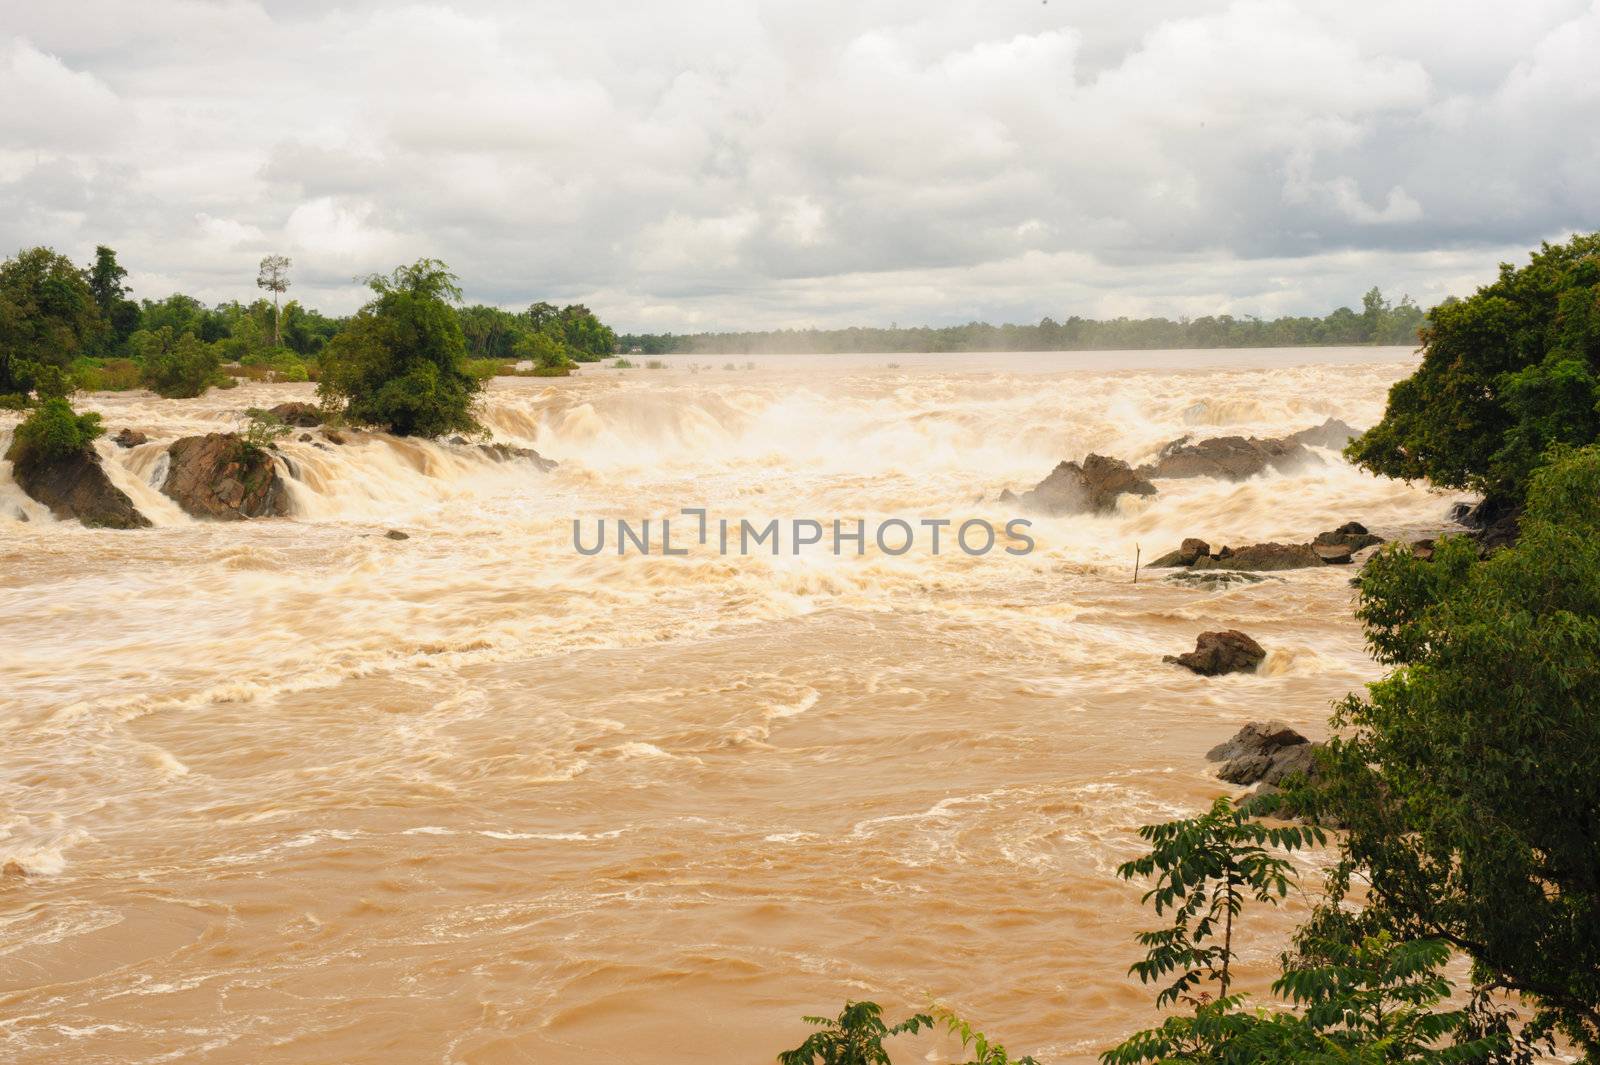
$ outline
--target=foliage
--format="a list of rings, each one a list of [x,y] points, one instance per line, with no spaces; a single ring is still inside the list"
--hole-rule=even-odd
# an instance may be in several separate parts
[[[806,1022],[819,1028],[798,1047],[778,1054],[779,1065],[892,1065],[887,1051],[882,1041],[896,1035],[933,1027],[933,1018],[925,1013],[915,1014],[892,1026],[883,1022],[881,1007],[872,1002],[847,1002],[838,1018],[804,1017]]]
[[[1424,358],[1417,372],[1392,387],[1383,420],[1347,449],[1351,459],[1379,473],[1407,479],[1427,479],[1438,485],[1474,489],[1516,501],[1526,492],[1529,476],[1551,444],[1584,445],[1600,438],[1600,254],[1600,232],[1561,245],[1545,244],[1521,270],[1503,263],[1499,278],[1464,301],[1449,301],[1434,309],[1422,335]]]
[[[139,327],[141,314],[139,304],[127,298],[129,289],[123,284],[128,272],[118,263],[114,249],[99,244],[96,248],[95,261],[85,273],[85,278],[106,327],[95,341],[95,349],[102,354],[111,354],[121,350],[129,335]]]
[[[281,346],[281,315],[279,311],[279,299],[291,286],[288,273],[293,261],[284,255],[270,254],[261,259],[258,269],[257,286],[273,293],[273,347]]]
[[[949,1033],[960,1038],[963,1051],[971,1049],[973,1057],[966,1065],[1037,1065],[1036,1060],[1030,1056],[1014,1059],[1010,1058],[1004,1046],[991,1041],[984,1033],[973,1028],[971,1024],[948,1010],[940,1009],[934,1011],[934,1017],[944,1023]]]
[[[607,327],[586,307],[580,304],[563,307],[557,316],[560,333],[575,360],[581,362],[599,361],[611,355],[616,347],[617,339],[613,331]]]
[[[521,337],[513,347],[514,356],[518,359],[531,361],[539,369],[553,370],[569,368],[575,360],[565,341],[549,332],[536,332]]]
[[[1215,980],[1219,986],[1218,998],[1228,996],[1234,925],[1247,897],[1273,904],[1286,894],[1295,872],[1287,859],[1267,851],[1269,846],[1287,852],[1325,841],[1320,828],[1269,827],[1253,819],[1225,796],[1217,798],[1208,812],[1200,817],[1141,827],[1139,834],[1154,845],[1148,854],[1120,866],[1116,873],[1125,879],[1155,876],[1155,884],[1142,900],[1153,905],[1157,915],[1172,911],[1170,928],[1140,934],[1139,941],[1148,948],[1146,958],[1129,969],[1147,983],[1178,977],[1157,996],[1158,1007],[1181,1000],[1196,1001],[1193,993],[1202,980]]]
[[[262,408],[250,407],[245,411],[246,419],[243,436],[244,446],[249,450],[258,451],[274,445],[276,441],[292,433],[292,428],[276,415]]]
[[[455,277],[439,260],[423,259],[410,266],[397,267],[390,275],[374,275],[367,281],[375,296],[326,347],[322,356],[319,392],[326,404],[339,404],[351,424],[379,426],[401,435],[437,436],[452,432],[479,432],[472,405],[482,384],[464,369],[465,342],[454,304],[461,296]]]
[[[219,376],[220,359],[214,347],[205,343],[190,333],[185,333],[163,351],[152,347],[152,353],[146,355],[144,376],[147,386],[164,398],[192,398],[201,395]]]
[[[636,368],[636,364],[624,357],[619,357],[610,365],[614,369],[629,369]]]
[[[83,453],[93,440],[103,433],[100,415],[94,412],[79,414],[74,412],[67,398],[55,396],[43,399],[17,427],[6,457],[15,461],[27,460],[44,461],[71,457]]]
[[[93,359],[84,357],[73,361],[70,367],[70,373],[78,389],[85,391],[125,391],[140,387],[142,383],[142,370],[136,362],[127,358]]]
[[[1408,296],[1391,305],[1376,287],[1364,295],[1361,313],[1344,306],[1323,317],[1285,317],[1271,320],[1223,315],[1171,320],[1167,318],[1094,320],[1073,316],[1060,323],[1048,316],[1035,325],[994,325],[978,322],[946,327],[814,329],[694,334],[629,334],[616,338],[622,350],[652,355],[675,353],[706,354],[784,353],[943,352],[1097,350],[1383,344],[1414,344],[1425,321],[1422,311]]]
[[[33,366],[66,366],[96,340],[105,328],[93,291],[73,262],[43,246],[23,251],[0,264],[0,393],[26,392],[30,385]]]
[[[1479,985],[1512,989],[1537,999],[1537,1023],[1556,1024],[1592,1057],[1600,1057],[1600,641],[1600,447],[1552,451],[1548,464],[1532,473],[1520,540],[1481,562],[1465,538],[1444,538],[1428,562],[1399,549],[1381,552],[1361,578],[1359,613],[1375,656],[1397,670],[1339,706],[1334,723],[1349,730],[1348,738],[1332,743],[1327,803],[1349,829],[1335,891],[1357,874],[1370,883],[1370,908],[1401,937],[1439,937],[1472,955]]]

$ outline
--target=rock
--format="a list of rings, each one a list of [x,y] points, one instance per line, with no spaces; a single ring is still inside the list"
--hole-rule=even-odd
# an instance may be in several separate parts
[[[1193,565],[1195,570],[1222,569],[1268,571],[1323,566],[1325,561],[1310,544],[1285,544],[1270,542],[1237,548],[1225,548],[1214,556],[1198,558]]]
[[[1427,561],[1433,558],[1435,547],[1435,539],[1428,538],[1410,542],[1409,548],[1414,557]]]
[[[307,428],[322,425],[325,419],[323,412],[315,405],[303,402],[285,402],[269,408],[268,413],[276,417],[286,425],[294,427]]]
[[[161,491],[176,501],[185,512],[195,517],[224,520],[282,516],[288,512],[288,493],[273,456],[263,449],[248,447],[237,433],[213,433],[176,440],[169,449],[170,465]]]
[[[1326,564],[1351,564],[1353,557],[1353,548],[1348,544],[1333,544],[1315,543],[1311,546],[1314,553]]]
[[[1235,672],[1254,672],[1266,655],[1265,650],[1252,638],[1236,629],[1203,633],[1198,637],[1195,651],[1175,656],[1164,656],[1163,662],[1178,664],[1202,676],[1212,676]]]
[[[1451,519],[1473,530],[1472,537],[1478,542],[1479,557],[1484,557],[1498,549],[1514,545],[1520,533],[1521,507],[1507,500],[1490,497],[1476,504],[1457,503],[1451,508]]]
[[[1352,552],[1385,542],[1384,538],[1370,533],[1364,526],[1357,522],[1348,522],[1334,530],[1318,534],[1313,541],[1313,545],[1343,545],[1349,547]]]
[[[1300,442],[1230,436],[1208,439],[1196,444],[1187,444],[1187,437],[1171,442],[1163,448],[1153,466],[1141,467],[1138,472],[1153,478],[1213,477],[1238,481],[1271,469],[1285,470],[1322,461]]]
[[[1250,753],[1272,753],[1283,747],[1307,743],[1307,738],[1285,723],[1276,721],[1246,723],[1233,737],[1209,750],[1205,756],[1208,761],[1229,761]]]
[[[325,429],[323,434],[326,440],[333,444],[343,446],[346,442],[346,437],[340,432],[335,430]]]
[[[1285,438],[1285,441],[1337,450],[1342,450],[1349,441],[1362,434],[1342,421],[1331,417],[1318,426],[1297,432]]]
[[[118,446],[124,448],[131,448],[148,442],[148,436],[141,432],[127,428],[122,429],[110,439]]]
[[[296,439],[300,442],[312,442],[313,438],[311,434],[302,432]]]
[[[1124,494],[1147,496],[1156,494],[1156,488],[1136,473],[1126,462],[1090,453],[1082,464],[1063,461],[1040,483],[1020,497],[1020,503],[1031,510],[1052,515],[1108,512],[1115,509],[1119,497]]]
[[[1291,775],[1299,773],[1308,780],[1317,780],[1316,753],[1324,744],[1313,743],[1297,731],[1281,722],[1249,722],[1231,738],[1207,752],[1206,760],[1225,763],[1216,772],[1219,778],[1230,783],[1245,785],[1259,783],[1266,786],[1258,794],[1275,792]]]
[[[1208,589],[1213,589],[1240,584],[1254,584],[1272,580],[1282,582],[1282,578],[1271,578],[1244,571],[1217,570],[1205,571],[1187,570],[1165,576],[1166,580]]]
[[[404,541],[410,538],[408,534],[400,530],[390,529],[385,534],[386,538],[396,541]]]
[[[1168,553],[1147,564],[1147,568],[1191,567],[1199,558],[1208,556],[1210,552],[1209,546],[1205,541],[1194,538],[1185,538],[1178,549]]]
[[[1000,504],[1010,504],[1019,503],[1019,497],[1008,488],[1002,490],[997,500]]]
[[[558,463],[544,458],[532,449],[517,447],[501,443],[477,444],[478,449],[498,462],[517,460],[531,461],[541,471],[547,472],[557,467]]]
[[[48,507],[55,516],[62,519],[78,519],[85,527],[126,529],[150,527],[151,523],[134,505],[131,499],[111,482],[104,471],[98,454],[89,446],[81,452],[63,459],[38,460],[26,455],[9,454],[13,461],[12,478],[26,494]]]

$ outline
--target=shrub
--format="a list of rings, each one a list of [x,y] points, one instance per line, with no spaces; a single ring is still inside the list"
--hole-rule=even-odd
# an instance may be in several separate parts
[[[628,369],[635,368],[636,364],[624,357],[620,357],[611,364],[613,369]]]
[[[664,361],[651,359],[645,363],[645,368],[650,369],[666,369],[667,365]]]
[[[246,419],[243,443],[248,450],[259,451],[274,445],[277,440],[289,434],[293,430],[276,415],[267,410],[253,407],[246,410]]]
[[[319,393],[327,405],[339,404],[351,424],[380,427],[401,435],[438,436],[453,432],[480,432],[472,410],[482,382],[465,369],[465,341],[454,305],[462,297],[454,276],[437,260],[425,259],[367,279],[375,296],[324,349],[320,359]]]
[[[92,412],[76,414],[65,397],[45,398],[16,429],[7,457],[15,461],[26,459],[47,461],[81,454],[103,431],[100,415]]]
[[[78,388],[83,391],[126,391],[140,387],[142,382],[142,372],[138,364],[127,358],[96,359],[80,358],[71,365],[71,374]]]
[[[166,398],[191,398],[199,396],[220,377],[220,359],[215,349],[201,341],[191,333],[184,333],[169,350],[151,355],[146,362],[144,376],[146,384],[158,394]]]

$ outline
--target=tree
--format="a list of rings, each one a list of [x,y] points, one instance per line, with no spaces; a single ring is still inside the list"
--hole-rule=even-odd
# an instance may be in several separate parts
[[[514,357],[531,361],[541,370],[557,370],[570,366],[574,361],[567,346],[563,340],[547,332],[526,334],[518,339],[512,350]]]
[[[1473,489],[1514,504],[1525,494],[1530,476],[1548,447],[1559,442],[1579,446],[1600,440],[1600,386],[1600,235],[1577,236],[1564,245],[1545,244],[1522,269],[1502,264],[1499,278],[1466,300],[1444,302],[1431,312],[1431,324],[1422,330],[1423,361],[1416,373],[1392,386],[1383,420],[1346,449],[1352,460],[1378,473],[1410,480],[1425,479],[1442,486]]]
[[[613,331],[607,327],[586,307],[580,304],[574,304],[561,309],[557,318],[561,334],[576,359],[581,362],[597,361],[612,354],[616,345],[616,337]]]
[[[1157,995],[1158,1006],[1196,998],[1191,993],[1203,979],[1218,982],[1218,998],[1226,998],[1230,988],[1234,924],[1247,898],[1273,903],[1286,894],[1294,872],[1287,859],[1267,851],[1269,846],[1287,852],[1325,840],[1321,830],[1314,827],[1266,827],[1223,796],[1202,816],[1139,828],[1139,835],[1153,844],[1150,853],[1120,866],[1116,873],[1125,880],[1155,875],[1156,883],[1144,897],[1158,915],[1172,911],[1170,928],[1140,934],[1139,941],[1149,948],[1146,958],[1130,969],[1148,984],[1177,973],[1177,979]]]
[[[17,426],[12,443],[5,457],[14,462],[47,462],[79,455],[87,449],[92,441],[103,433],[98,413],[75,414],[66,396],[52,396],[42,400],[26,419]]]
[[[281,339],[279,316],[279,297],[288,290],[291,284],[288,273],[293,261],[284,255],[271,254],[264,257],[259,264],[257,286],[273,293],[273,347],[280,347]]]
[[[123,283],[128,273],[118,262],[114,250],[100,244],[96,249],[95,261],[86,273],[85,277],[106,328],[101,336],[103,352],[108,354],[120,350],[129,335],[140,326],[140,309],[138,304],[126,298],[129,290]]]
[[[1537,1025],[1556,1025],[1594,1060],[1600,1060],[1600,446],[1580,450],[1556,449],[1531,476],[1520,540],[1482,561],[1466,538],[1442,538],[1430,562],[1397,548],[1381,552],[1361,575],[1358,611],[1375,657],[1396,671],[1340,705],[1334,721],[1349,734],[1331,743],[1326,803],[1348,827],[1343,858],[1332,883],[1336,897],[1354,876],[1368,883],[1369,909],[1381,926],[1404,938],[1437,938],[1471,954],[1479,987],[1509,989],[1534,997]],[[1530,345],[1544,332],[1523,333]]]
[[[0,263],[0,394],[27,392],[31,387],[32,367],[46,365],[65,367],[102,333],[104,325],[93,293],[78,268],[68,259],[45,247],[34,247]]]
[[[472,411],[481,383],[464,369],[465,341],[454,305],[462,297],[454,275],[438,260],[422,259],[410,266],[400,266],[387,275],[374,275],[366,281],[376,295],[323,350],[318,392],[326,402],[342,404],[346,418],[356,424],[378,426],[401,435],[439,436],[451,432],[481,432]]]
[[[159,334],[153,334],[152,346],[145,358],[144,381],[156,393],[166,398],[192,398],[203,394],[216,378],[221,360],[214,346],[206,344],[191,333],[184,334],[166,348],[156,347],[166,330],[164,326]]]

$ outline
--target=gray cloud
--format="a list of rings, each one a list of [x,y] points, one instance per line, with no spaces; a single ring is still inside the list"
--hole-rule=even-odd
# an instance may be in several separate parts
[[[97,242],[116,246],[142,296],[183,289],[209,300],[252,297],[255,260],[270,250],[294,256],[298,297],[337,311],[363,299],[352,277],[425,254],[448,260],[473,298],[515,305],[533,298],[584,299],[622,327],[660,329],[1186,313],[1320,313],[1376,283],[1427,300],[1466,290],[1537,241],[1600,227],[1600,1],[1350,3],[1249,0],[1180,3],[843,0],[725,5],[703,0],[405,4],[157,0],[46,5],[1,0],[0,248],[48,242],[82,260]]]

